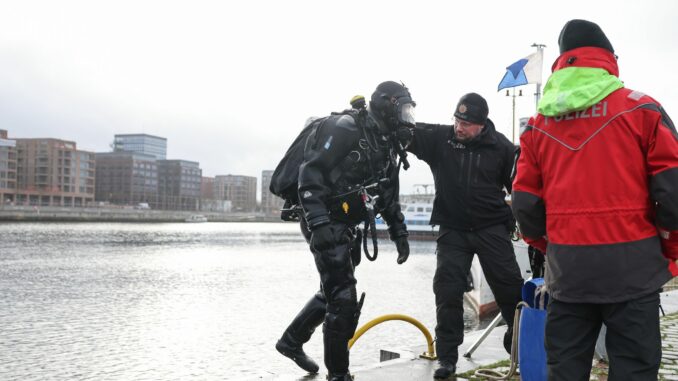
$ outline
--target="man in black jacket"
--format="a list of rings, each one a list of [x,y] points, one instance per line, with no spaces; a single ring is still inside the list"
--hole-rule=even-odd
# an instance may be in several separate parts
[[[463,341],[463,295],[467,286],[467,279],[474,254],[478,255],[481,266],[503,316],[509,327],[504,339],[504,346],[509,353],[515,307],[521,298],[521,289],[523,282],[510,238],[513,221],[510,208],[505,201],[506,191],[511,192],[511,174],[514,162],[514,145],[505,137],[496,131],[493,122],[487,118],[488,108],[486,100],[476,93],[468,93],[461,98],[454,112],[454,126],[417,123],[414,129],[414,139],[408,150],[429,164],[434,177],[436,192],[431,220],[431,225],[441,225],[437,244],[437,267],[433,282],[437,311],[436,342],[440,365],[435,373],[434,378],[446,378],[455,372],[459,346]]]
[[[350,381],[348,341],[354,334],[360,313],[357,301],[354,267],[360,259],[359,244],[356,240],[356,226],[374,213],[380,213],[389,226],[390,237],[396,244],[399,264],[404,263],[409,254],[408,234],[399,205],[398,153],[400,146],[410,142],[399,140],[397,132],[414,127],[413,111],[415,104],[407,88],[395,82],[384,82],[377,87],[367,108],[359,112],[331,116],[319,125],[306,144],[303,163],[299,171],[299,201],[305,215],[301,219],[301,230],[311,249],[321,280],[321,289],[311,299],[293,320],[276,345],[278,351],[291,359],[304,370],[315,373],[319,369],[317,364],[304,353],[301,346],[309,340],[316,327],[323,323],[324,359],[330,381]],[[406,137],[411,134],[400,134]]]

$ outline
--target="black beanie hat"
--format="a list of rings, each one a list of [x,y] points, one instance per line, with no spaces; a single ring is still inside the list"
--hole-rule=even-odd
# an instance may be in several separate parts
[[[600,27],[596,24],[592,22],[584,20],[575,19],[567,22],[561,31],[558,42],[560,50],[560,54],[573,49],[581,47],[597,47],[602,48],[614,53],[614,50],[610,42]]]
[[[476,124],[484,125],[487,119],[489,109],[486,101],[483,97],[476,93],[468,93],[460,98],[454,113],[454,116],[459,119]]]

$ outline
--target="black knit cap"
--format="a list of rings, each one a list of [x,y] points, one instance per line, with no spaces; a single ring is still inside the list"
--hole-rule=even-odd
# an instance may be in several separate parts
[[[561,31],[558,42],[559,42],[560,54],[573,49],[581,47],[597,47],[602,48],[614,53],[614,50],[610,42],[600,27],[596,24],[590,21],[574,19],[567,22]]]
[[[476,93],[468,93],[461,97],[455,109],[454,116],[457,118],[471,123],[484,125],[487,119],[489,109],[486,101],[483,97]]]

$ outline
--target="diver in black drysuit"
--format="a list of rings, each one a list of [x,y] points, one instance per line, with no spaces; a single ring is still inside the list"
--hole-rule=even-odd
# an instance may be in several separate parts
[[[404,263],[409,254],[408,234],[398,199],[399,189],[398,174],[400,166],[398,154],[411,136],[410,127],[414,126],[413,109],[415,105],[406,87],[394,82],[384,82],[378,86],[371,99],[368,109],[350,114],[333,115],[326,119],[308,139],[304,153],[304,161],[299,170],[298,194],[303,213],[301,220],[301,231],[310,246],[321,281],[321,287],[293,320],[276,345],[276,349],[306,371],[316,373],[319,366],[303,352],[302,345],[309,340],[316,327],[323,323],[324,361],[328,371],[328,380],[335,381],[350,380],[348,342],[355,332],[359,315],[354,268],[360,261],[360,235],[356,226],[367,219],[370,205],[388,223],[390,239],[396,243],[399,264]],[[366,191],[373,201],[369,205],[362,199],[361,190]]]

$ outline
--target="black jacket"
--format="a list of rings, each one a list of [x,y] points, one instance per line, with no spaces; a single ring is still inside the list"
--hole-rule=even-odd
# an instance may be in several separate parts
[[[414,139],[408,150],[429,164],[434,177],[436,192],[432,215],[430,223],[460,230],[471,231],[497,224],[506,223],[512,220],[511,209],[505,201],[506,194],[504,190],[511,191],[511,173],[513,168],[515,147],[504,135],[495,130],[494,124],[488,119],[480,135],[470,142],[464,144],[456,141],[453,126],[418,123],[414,130]]]
[[[371,116],[365,116],[360,127],[351,115],[332,115],[308,139],[304,153],[304,161],[299,170],[299,199],[310,229],[330,222],[330,218],[344,217],[342,205],[345,198],[337,198],[337,196],[350,192],[362,186],[372,184],[382,179],[380,186],[369,191],[370,194],[379,196],[374,213],[380,213],[388,225],[391,238],[408,235],[398,201],[399,187],[397,157],[391,141],[387,135],[379,134],[376,123]],[[354,203],[350,201],[351,207],[346,219],[353,223],[363,221],[365,217]]]

